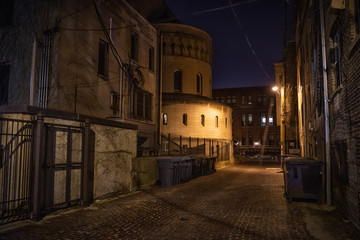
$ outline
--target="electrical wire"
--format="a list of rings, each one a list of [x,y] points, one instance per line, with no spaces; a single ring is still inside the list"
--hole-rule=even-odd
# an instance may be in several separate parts
[[[258,63],[260,67],[263,71],[269,81],[272,83],[274,82],[270,77],[259,58],[253,46],[250,41],[248,36],[244,30],[242,25],[237,14],[236,13],[234,7],[234,5],[231,0],[229,0],[229,5],[231,8],[233,14],[236,20],[237,24],[240,29],[240,31],[244,34],[246,42],[250,49],[252,54],[253,54]]]

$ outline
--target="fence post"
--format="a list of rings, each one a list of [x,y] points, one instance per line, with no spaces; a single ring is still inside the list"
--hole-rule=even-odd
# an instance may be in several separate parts
[[[85,123],[83,146],[83,162],[82,187],[82,198],[81,203],[82,205],[86,205],[90,204],[89,183],[90,159],[90,123],[89,119],[85,119]]]
[[[169,156],[171,151],[170,150],[170,138],[171,136],[169,132],[168,137],[168,154]]]
[[[37,221],[41,219],[40,199],[41,187],[41,179],[42,173],[41,171],[43,155],[43,142],[42,140],[44,136],[44,117],[42,113],[41,112],[37,115],[36,120],[36,124],[34,134],[34,150],[33,154],[34,164],[34,180],[33,185],[32,204],[32,208],[31,219],[35,221]]]
[[[182,137],[180,134],[180,157],[182,154]]]

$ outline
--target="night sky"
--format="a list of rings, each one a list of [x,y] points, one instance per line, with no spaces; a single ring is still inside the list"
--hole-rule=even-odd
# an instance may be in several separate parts
[[[219,10],[215,10],[225,6],[229,6],[229,0],[166,0],[169,7],[179,19],[182,23],[198,27],[206,31],[212,36],[214,52],[213,61],[213,89],[226,88],[270,85],[274,83],[274,76],[273,63],[283,60],[283,49],[285,22],[284,0],[232,0],[232,4],[243,3],[234,7],[235,12],[242,27],[240,27],[235,16],[230,8]],[[257,56],[256,58],[246,40],[245,33]],[[214,10],[207,13],[195,14],[204,10],[210,10]],[[259,60],[263,66],[263,69],[259,65]]]

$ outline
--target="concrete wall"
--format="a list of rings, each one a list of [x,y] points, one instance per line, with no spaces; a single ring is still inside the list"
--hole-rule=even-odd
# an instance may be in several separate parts
[[[137,132],[133,130],[123,129],[99,125],[92,125],[91,128],[95,134],[95,145],[94,168],[94,199],[111,193],[122,192],[128,192],[132,190],[132,178],[131,174],[132,170],[132,161],[136,156],[136,152]]]

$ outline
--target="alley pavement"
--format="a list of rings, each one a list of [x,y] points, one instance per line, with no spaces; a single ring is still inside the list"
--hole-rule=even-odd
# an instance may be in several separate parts
[[[284,181],[278,165],[269,161],[251,161],[221,169],[211,175],[200,177],[189,182],[172,187],[164,188],[159,186],[127,195],[121,195],[96,201],[88,207],[77,207],[52,213],[39,222],[24,221],[5,225],[0,227],[0,239],[327,239],[360,239],[359,233],[354,226],[337,211],[334,207],[323,204],[299,202],[288,203],[284,195]]]

